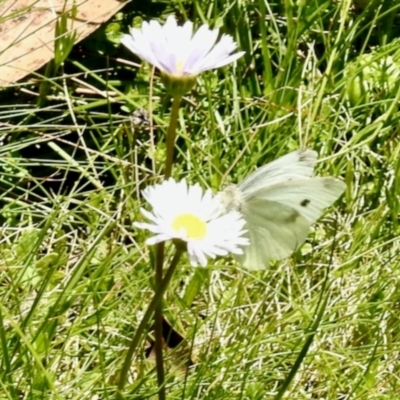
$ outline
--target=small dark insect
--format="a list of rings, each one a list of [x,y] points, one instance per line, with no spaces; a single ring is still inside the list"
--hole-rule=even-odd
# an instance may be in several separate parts
[[[304,207],[306,207],[310,202],[310,200],[309,199],[305,199],[301,201],[300,205]]]
[[[141,127],[141,128],[149,126],[150,122],[149,115],[147,111],[147,110],[141,108],[136,110],[132,113],[130,118],[131,120],[132,125],[137,128],[137,127]]]

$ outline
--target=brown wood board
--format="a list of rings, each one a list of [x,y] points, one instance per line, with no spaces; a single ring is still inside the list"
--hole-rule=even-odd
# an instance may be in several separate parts
[[[0,86],[7,86],[14,83],[42,66],[54,57],[54,46],[56,22],[64,12],[68,14],[68,35],[75,31],[77,35],[76,42],[84,38],[94,31],[111,17],[126,4],[126,2],[114,0],[0,0]],[[71,11],[75,3],[77,13],[73,19]]]

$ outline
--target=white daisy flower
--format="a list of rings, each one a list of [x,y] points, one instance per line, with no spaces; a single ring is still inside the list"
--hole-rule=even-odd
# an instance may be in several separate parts
[[[194,34],[192,22],[188,21],[182,26],[178,26],[174,16],[169,16],[162,27],[157,21],[144,22],[141,29],[132,28],[129,34],[123,35],[121,42],[131,51],[144,60],[155,66],[163,73],[177,78],[194,77],[204,71],[224,66],[240,58],[245,52],[232,53],[237,47],[231,36],[224,34],[217,43],[218,29],[210,30],[207,24],[203,24]]]
[[[224,256],[230,253],[243,254],[241,247],[249,244],[248,239],[241,236],[247,232],[243,229],[245,222],[238,211],[225,213],[222,203],[210,190],[203,191],[199,184],[188,186],[185,180],[178,182],[171,178],[159,184],[147,188],[142,192],[144,197],[152,207],[152,212],[141,209],[142,214],[152,223],[135,223],[135,226],[150,231],[156,235],[146,240],[146,244],[151,245],[171,239],[179,239],[186,242],[190,261],[194,267],[198,264],[205,266],[207,262],[206,256],[214,259],[217,255]]]

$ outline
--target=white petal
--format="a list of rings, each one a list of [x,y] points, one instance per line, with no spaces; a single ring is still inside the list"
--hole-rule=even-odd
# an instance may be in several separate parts
[[[239,52],[234,54],[229,56],[230,57],[225,58],[216,64],[218,66],[214,67],[216,68],[222,67],[228,64],[232,63],[241,57],[246,53],[244,52]]]
[[[186,72],[190,74],[198,74],[200,70],[199,69],[199,64],[201,64],[204,57],[210,52],[214,45],[216,41],[218,34],[218,30],[216,29],[209,31],[207,25],[203,25],[196,33],[193,38],[191,44],[190,54],[187,58],[187,61],[185,67]]]

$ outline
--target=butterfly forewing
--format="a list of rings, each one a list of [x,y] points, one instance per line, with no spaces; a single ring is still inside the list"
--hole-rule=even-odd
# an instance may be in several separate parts
[[[345,184],[340,180],[330,177],[319,177],[315,178],[286,182],[261,189],[254,193],[253,197],[259,199],[263,199],[276,202],[284,206],[290,207],[312,223],[319,219],[324,209],[332,205],[338,199],[345,189]]]
[[[266,187],[289,181],[312,177],[313,171],[317,158],[317,152],[307,149],[292,152],[258,169],[254,172],[238,185],[239,188],[245,196],[250,196],[253,192]]]

